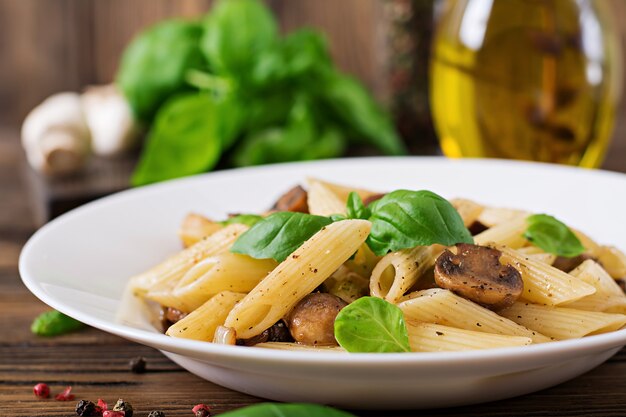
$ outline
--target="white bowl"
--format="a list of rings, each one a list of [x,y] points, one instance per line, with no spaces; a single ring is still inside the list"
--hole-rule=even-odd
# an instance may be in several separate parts
[[[94,327],[161,350],[175,362],[203,378],[232,389],[273,400],[316,402],[351,408],[419,408],[464,405],[506,398],[546,388],[577,376],[599,365],[626,344],[626,330],[579,339],[524,347],[465,352],[439,353],[361,354],[279,351],[224,345],[172,338],[159,333],[136,305],[136,322],[121,324],[115,319],[127,278],[152,266],[180,248],[176,232],[182,218],[191,210],[219,219],[232,212],[256,212],[264,210],[284,191],[309,176],[381,191],[399,188],[428,189],[447,197],[467,197],[486,204],[524,209],[551,214],[602,242],[626,249],[626,227],[622,221],[626,208],[626,175],[542,164],[488,160],[454,160],[408,157],[404,158],[366,158],[290,164],[217,172],[123,192],[86,205],[54,220],[39,230],[25,246],[20,258],[20,272],[25,285],[46,304]]]

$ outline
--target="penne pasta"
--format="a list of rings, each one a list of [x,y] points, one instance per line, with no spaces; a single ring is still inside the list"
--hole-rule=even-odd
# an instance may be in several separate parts
[[[229,312],[246,294],[226,291],[217,294],[203,304],[185,317],[174,324],[167,329],[166,334],[170,336],[198,340],[213,341],[216,329],[223,324]]]
[[[463,220],[465,226],[468,227],[475,223],[484,209],[484,206],[470,200],[457,198],[450,200],[451,203],[457,211]]]
[[[473,331],[435,324],[407,322],[407,327],[409,338],[409,343],[412,351],[421,352],[459,351],[498,348],[505,347],[524,346],[532,343],[530,338],[515,336],[509,336]]]
[[[518,302],[499,313],[519,324],[558,340],[577,338],[593,334],[598,334],[620,329],[626,324],[626,315],[587,311],[563,307],[558,307]]]
[[[430,246],[419,246],[412,249],[403,250],[385,255],[376,266],[372,272],[370,283],[370,293],[374,296],[382,298],[390,302],[395,303],[412,287],[416,284],[418,280],[428,269],[433,267],[436,257],[443,251],[443,247],[439,245],[434,245]]]
[[[207,257],[222,253],[227,252],[237,238],[249,228],[247,226],[239,224],[233,224],[216,232],[210,236],[200,241],[186,249],[172,256],[163,262],[144,273],[137,275],[130,280],[130,284],[136,294],[144,295],[149,292],[168,290],[173,289],[183,275],[188,271],[196,264]]]
[[[179,237],[183,243],[184,247],[189,247],[219,230],[223,228],[223,226],[216,222],[214,222],[203,216],[194,213],[190,213],[184,218],[178,233]]]
[[[307,202],[309,209],[309,213],[322,216],[328,216],[334,214],[345,214],[346,208],[346,202],[322,181],[312,179],[308,180]]]
[[[515,249],[520,248],[526,244],[527,240],[522,236],[527,226],[526,221],[526,217],[517,217],[512,220],[500,223],[474,236],[474,242],[478,245],[487,245],[493,243],[506,246]]]
[[[277,267],[265,278],[229,313],[224,325],[235,329],[239,338],[249,338],[255,336],[271,326],[284,316],[303,298],[323,282],[363,244],[370,230],[370,222],[363,220],[345,220],[330,224],[314,235]]]
[[[535,343],[550,342],[549,338],[535,331],[530,330],[494,312],[461,297],[446,289],[434,288],[411,293],[398,304],[407,320],[418,322],[430,323],[444,325],[456,328],[481,332],[530,338]]]
[[[577,300],[596,292],[595,287],[585,282],[578,278],[568,274],[542,262],[538,262],[503,246],[496,247],[503,252],[502,262],[511,264],[519,270],[524,284],[523,298],[531,302],[552,305],[557,305]]]
[[[567,308],[573,308],[582,310],[608,312],[626,314],[626,295],[612,277],[597,263],[592,260],[586,260],[569,274],[572,275],[595,287],[596,292],[579,300],[564,304]]]

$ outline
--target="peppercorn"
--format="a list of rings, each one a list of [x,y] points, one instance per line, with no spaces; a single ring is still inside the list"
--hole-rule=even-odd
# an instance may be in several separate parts
[[[50,394],[50,390],[47,384],[43,383],[38,383],[33,387],[33,391],[36,396],[42,398],[48,398]]]
[[[86,400],[80,400],[77,404],[75,410],[77,415],[80,416],[95,416],[99,414],[96,411],[96,406],[93,402]]]
[[[192,412],[194,413],[195,417],[210,417],[210,409],[207,405],[203,404],[197,404],[197,405],[193,407]]]
[[[125,413],[122,411],[118,411],[106,410],[108,411],[104,411],[102,415],[104,417],[125,417]]]
[[[151,411],[148,415],[148,417],[166,417],[165,413],[157,410],[158,411]]]
[[[127,402],[122,399],[118,399],[116,403],[113,408],[113,411],[123,411],[124,413],[124,417],[132,417],[133,415],[133,408],[131,404]]]
[[[144,358],[142,357],[135,357],[129,361],[129,364],[131,372],[139,374],[145,372],[146,368],[146,362]]]

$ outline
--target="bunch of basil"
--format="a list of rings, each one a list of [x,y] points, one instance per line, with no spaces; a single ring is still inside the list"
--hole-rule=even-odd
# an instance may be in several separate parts
[[[130,43],[123,55],[116,80],[138,119],[151,127],[140,160],[132,179],[135,186],[207,171],[218,164],[240,166],[289,161],[339,157],[351,142],[375,147],[384,154],[401,154],[406,151],[388,116],[357,81],[339,71],[333,66],[324,37],[317,31],[302,29],[280,38],[275,20],[269,10],[259,0],[220,0],[201,22],[170,20],[145,30]]]

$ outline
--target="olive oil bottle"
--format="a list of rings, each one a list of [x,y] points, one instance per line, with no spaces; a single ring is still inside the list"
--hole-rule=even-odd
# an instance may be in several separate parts
[[[621,85],[621,51],[618,38],[606,16],[609,2],[588,0],[452,0],[444,3],[434,40],[430,72],[431,105],[436,128],[444,155],[452,157],[489,157],[531,160],[594,167],[601,164],[611,137]]]

